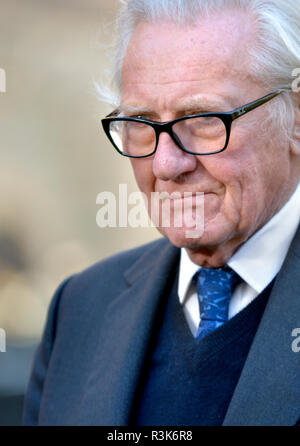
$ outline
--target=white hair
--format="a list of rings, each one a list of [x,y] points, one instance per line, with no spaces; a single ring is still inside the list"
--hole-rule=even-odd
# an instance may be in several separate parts
[[[254,22],[256,37],[256,44],[247,49],[250,59],[249,71],[252,76],[264,85],[271,91],[281,88],[289,89],[294,79],[293,74],[294,69],[300,67],[300,0],[289,0],[121,0],[122,5],[120,9],[117,21],[117,27],[118,31],[113,66],[113,72],[111,78],[116,90],[112,95],[103,92],[104,90],[98,85],[97,89],[103,100],[117,106],[121,96],[122,86],[122,70],[124,58],[131,38],[137,26],[141,22],[153,23],[164,22],[170,22],[181,25],[192,25],[202,17],[208,17],[218,12],[234,8],[248,13]],[[277,107],[268,107],[275,112],[269,115],[277,120],[277,125],[281,125],[290,133],[295,122],[294,105],[290,94],[283,93],[277,103]]]

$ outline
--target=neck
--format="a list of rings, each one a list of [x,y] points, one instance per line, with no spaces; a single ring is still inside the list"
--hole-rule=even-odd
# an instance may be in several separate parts
[[[232,240],[222,245],[209,247],[205,246],[202,246],[194,248],[185,248],[191,260],[196,264],[203,267],[212,268],[219,268],[225,265],[242,244],[245,241]]]

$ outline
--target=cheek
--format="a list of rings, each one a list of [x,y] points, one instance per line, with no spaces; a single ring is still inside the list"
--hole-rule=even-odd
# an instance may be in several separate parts
[[[226,151],[220,154],[218,158],[210,161],[210,165],[206,168],[212,172],[214,176],[226,186],[232,186],[237,185],[245,190],[252,189],[253,191],[257,190],[264,181],[267,169],[269,171],[274,158],[270,154],[270,142],[265,138],[261,137],[258,139],[252,127],[247,126],[233,127],[230,142]]]
[[[282,166],[283,170],[289,161],[289,154],[288,145],[280,138],[276,129],[265,121],[262,116],[255,122],[251,116],[246,115],[233,123],[229,149],[232,154],[237,154],[240,160],[241,176],[247,178],[252,184],[257,181],[261,184],[269,183],[272,179],[274,180],[277,176],[278,169]]]
[[[239,215],[241,219],[247,219],[249,213],[255,216],[257,212],[257,208],[261,207],[260,201],[263,199],[266,175],[265,170],[266,167],[264,158],[261,154],[261,151],[256,149],[253,138],[244,138],[240,135],[236,135],[232,139],[226,151],[209,159],[205,160],[205,169],[222,185],[223,191],[223,200],[222,211],[230,218],[235,215]]]
[[[155,184],[155,178],[152,167],[153,161],[151,158],[146,158],[144,159],[130,159],[137,184],[140,190],[148,196],[154,190]]]
[[[270,132],[266,132],[264,136],[259,133],[250,132],[248,128],[243,127],[232,132],[232,136],[228,149],[213,160],[209,160],[206,164],[207,170],[219,181],[223,184],[225,191],[224,209],[227,214],[233,213],[233,208],[240,214],[240,226],[257,225],[258,220],[265,219],[265,216],[271,214],[276,206],[275,202],[280,195],[280,190],[288,180],[289,174],[289,154],[285,147],[283,147],[279,141],[275,142]]]
[[[213,158],[207,159],[202,162],[207,173],[222,186],[223,192],[225,195],[229,191],[239,186],[243,181],[243,177],[249,170],[249,160],[240,156],[237,152],[233,152],[228,151],[217,155]]]

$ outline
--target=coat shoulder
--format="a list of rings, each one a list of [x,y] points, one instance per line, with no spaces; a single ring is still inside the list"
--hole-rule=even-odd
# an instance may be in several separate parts
[[[130,249],[126,250],[110,256],[92,265],[74,276],[74,280],[77,284],[82,282],[87,283],[94,283],[101,281],[102,288],[107,282],[110,286],[113,279],[121,280],[126,271],[132,267],[142,256],[146,256],[148,259],[155,258],[162,250],[162,249],[171,244],[166,238],[161,238],[155,241]]]
[[[108,257],[92,265],[86,269],[72,276],[64,282],[63,295],[61,296],[60,309],[60,313],[67,306],[69,312],[70,306],[74,307],[78,309],[82,306],[88,306],[93,302],[101,306],[106,305],[112,298],[120,293],[128,284],[124,275],[128,270],[133,268],[136,262],[144,256],[148,263],[150,259],[155,259],[161,251],[171,243],[163,237],[159,239],[132,249],[126,250]]]

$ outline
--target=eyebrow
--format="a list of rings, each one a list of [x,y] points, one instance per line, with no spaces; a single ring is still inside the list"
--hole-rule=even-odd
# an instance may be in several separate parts
[[[199,95],[200,96],[194,96],[189,98],[185,98],[185,100],[179,104],[173,107],[173,111],[180,113],[188,113],[194,111],[201,111],[205,112],[214,111],[221,111],[219,110],[229,111],[230,107],[234,108],[230,100],[232,98],[227,97],[219,101],[214,99],[210,99]],[[130,114],[151,114],[155,113],[154,110],[148,107],[123,104],[117,109],[125,115]]]
[[[121,104],[118,108],[118,110],[120,113],[127,114],[133,113],[138,114],[153,113],[153,110],[144,106],[140,106],[124,105]]]
[[[189,111],[198,110],[213,111],[217,111],[221,109],[226,109],[231,106],[229,105],[230,99],[224,100],[225,98],[221,100],[211,99],[201,96],[192,96],[194,97],[186,98],[179,106],[175,106],[174,109],[176,111],[185,111],[185,112]]]

